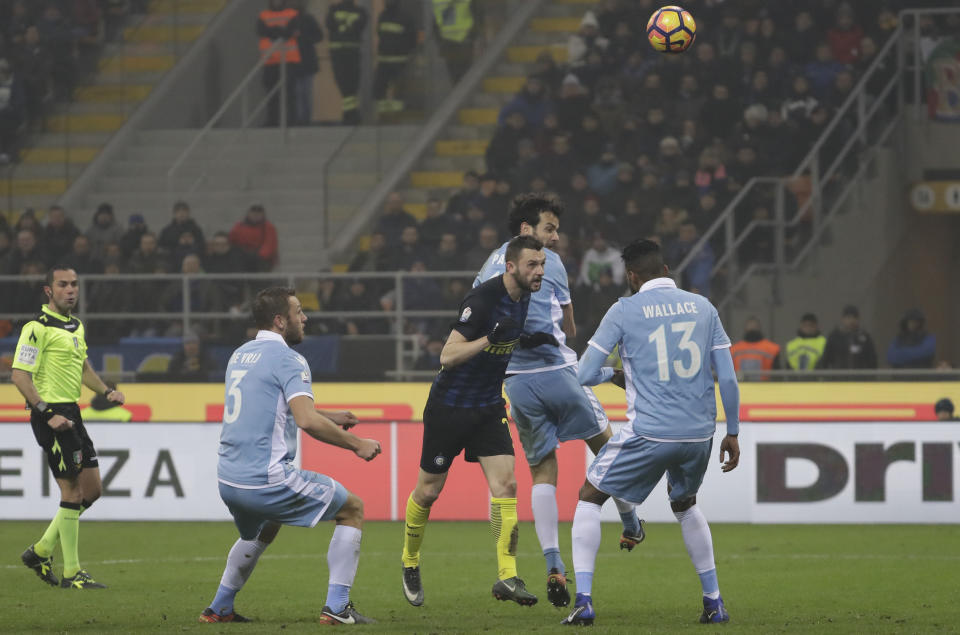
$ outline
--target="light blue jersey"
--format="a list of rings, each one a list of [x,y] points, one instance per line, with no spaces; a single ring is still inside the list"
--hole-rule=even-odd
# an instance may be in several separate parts
[[[247,489],[264,488],[283,483],[293,466],[297,445],[297,427],[288,404],[296,396],[305,395],[313,399],[311,371],[304,357],[290,348],[279,334],[261,330],[255,340],[245,343],[233,353],[227,366],[223,422],[219,446],[218,477],[221,483]]]
[[[541,372],[575,365],[577,361],[576,353],[565,344],[566,337],[561,328],[563,319],[562,306],[570,304],[571,300],[566,271],[559,255],[548,249],[543,249],[546,256],[545,271],[540,290],[531,294],[527,316],[523,330],[529,334],[540,332],[552,333],[559,343],[559,347],[541,346],[530,349],[515,348],[507,370],[508,374]],[[505,254],[508,243],[504,243],[501,247],[491,253],[475,279],[473,286],[477,287],[482,283],[505,272]]]
[[[679,441],[707,440],[713,438],[716,416],[716,397],[710,359],[712,351],[730,347],[730,341],[712,304],[703,296],[680,290],[670,278],[656,278],[645,283],[636,294],[618,300],[607,312],[589,345],[608,355],[618,343],[626,378],[627,416],[635,434],[652,440]]]

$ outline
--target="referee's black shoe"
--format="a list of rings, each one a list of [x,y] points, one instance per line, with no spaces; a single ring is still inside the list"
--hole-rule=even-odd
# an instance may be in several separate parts
[[[53,572],[53,559],[52,554],[47,557],[40,557],[35,551],[32,545],[22,553],[21,558],[24,565],[34,570],[38,577],[46,583],[52,586],[57,586],[60,582]]]

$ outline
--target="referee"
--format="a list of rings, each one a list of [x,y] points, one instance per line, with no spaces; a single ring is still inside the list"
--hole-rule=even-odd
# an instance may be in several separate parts
[[[23,563],[49,585],[80,589],[105,588],[80,567],[78,553],[79,516],[101,495],[102,486],[96,451],[82,421],[78,404],[82,384],[115,404],[124,404],[124,394],[107,387],[89,364],[82,321],[71,315],[78,303],[78,277],[74,269],[64,266],[55,266],[47,273],[44,290],[49,302],[41,308],[41,312],[23,327],[12,364],[12,380],[29,405],[31,424],[36,440],[46,453],[49,466],[60,489],[61,499],[59,510],[42,537],[21,555]],[[53,552],[59,539],[64,560],[63,578],[59,581],[53,572]]]
[[[419,568],[420,548],[430,509],[442,490],[453,459],[464,450],[467,462],[479,462],[491,492],[490,515],[498,561],[498,580],[493,587],[493,596],[500,600],[511,600],[523,605],[534,605],[538,598],[526,590],[523,581],[517,576],[516,551],[518,533],[514,468],[514,451],[501,391],[508,363],[515,347],[530,348],[546,344],[559,345],[550,333],[523,334],[531,292],[539,290],[544,274],[545,255],[542,242],[531,236],[519,236],[509,242],[505,254],[505,272],[472,289],[461,303],[458,321],[454,323],[440,356],[442,367],[433,384],[423,413],[424,429],[418,482],[407,503],[403,553],[403,588],[406,599],[414,606],[422,606],[424,597]]]

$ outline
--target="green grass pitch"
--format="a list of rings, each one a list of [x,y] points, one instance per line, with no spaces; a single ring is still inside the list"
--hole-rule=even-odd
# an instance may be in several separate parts
[[[44,530],[42,522],[0,522],[0,540],[4,553],[0,569],[0,633],[41,632],[312,632],[326,592],[325,554],[333,525],[324,524],[315,529],[284,528],[237,599],[238,611],[257,620],[254,624],[204,625],[195,621],[216,590],[227,551],[237,535],[229,523],[81,523],[81,563],[110,589],[86,592],[47,587],[19,562],[19,553]],[[891,632],[956,632],[960,627],[957,596],[960,538],[956,526],[793,526],[713,525],[720,585],[733,621],[724,628],[747,633],[802,632],[862,633]],[[496,571],[492,534],[484,523],[434,523],[427,526],[422,567],[427,603],[418,610],[406,604],[400,589],[401,524],[371,522],[365,527],[360,568],[352,596],[359,610],[380,622],[365,631],[417,633],[496,632],[563,632],[559,622],[566,613],[546,602],[544,566],[532,524],[521,523],[519,574],[542,600],[532,609],[495,601],[490,594]],[[597,632],[692,632],[715,627],[699,625],[700,597],[698,580],[687,557],[677,524],[649,525],[647,540],[630,554],[617,550],[618,525],[606,524],[594,587]],[[569,523],[561,526],[561,550],[571,571]],[[62,563],[58,552],[56,573]]]

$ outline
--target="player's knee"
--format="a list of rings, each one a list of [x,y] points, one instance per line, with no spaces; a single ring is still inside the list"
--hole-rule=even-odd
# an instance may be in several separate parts
[[[359,527],[362,522],[364,513],[364,505],[362,499],[353,494],[350,494],[336,515],[336,522],[343,523]]]
[[[589,481],[585,481],[579,492],[579,500],[582,501],[602,505],[610,496],[596,489]]]
[[[672,510],[675,514],[684,512],[691,508],[692,506],[696,504],[696,495],[682,500],[676,501],[671,501],[670,504]]]
[[[489,484],[490,486],[491,494],[496,498],[512,498],[516,497],[517,489],[517,484],[515,478],[511,475],[495,480]]]
[[[431,507],[439,497],[443,486],[434,484],[419,484],[413,494],[413,498],[416,503],[422,507]]]

